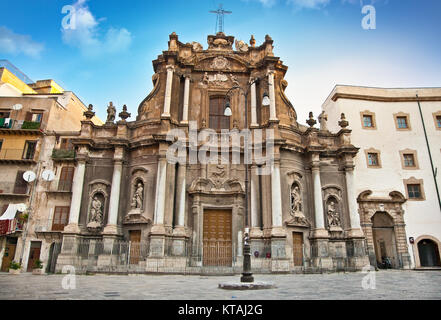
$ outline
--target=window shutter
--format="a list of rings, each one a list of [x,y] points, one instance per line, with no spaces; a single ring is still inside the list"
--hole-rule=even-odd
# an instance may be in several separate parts
[[[32,112],[27,112],[25,117],[25,121],[32,121]]]
[[[23,175],[25,171],[18,171],[17,174],[14,189],[14,194],[26,194],[27,192],[27,182],[23,179]]]

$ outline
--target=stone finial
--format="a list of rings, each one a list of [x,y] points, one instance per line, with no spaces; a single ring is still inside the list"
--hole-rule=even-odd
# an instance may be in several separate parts
[[[127,112],[127,106],[125,105],[123,106],[123,110],[120,114],[119,112],[119,117],[121,118],[123,122],[126,122],[126,119],[130,117],[131,115],[131,114]]]
[[[82,114],[86,117],[86,119],[90,121],[95,115],[95,112],[93,112],[93,105],[91,104],[89,104],[88,108],[89,109]]]
[[[265,36],[265,41],[270,41],[273,39],[268,35]]]
[[[345,114],[343,113],[341,113],[341,121],[338,122],[339,126],[344,129],[347,127],[348,127],[349,123],[346,119]]]
[[[313,118],[313,112],[309,112],[309,118],[306,122],[311,128],[315,126],[314,125],[318,122]]]
[[[255,47],[256,41],[254,37],[254,35],[251,35],[250,43],[251,47]]]

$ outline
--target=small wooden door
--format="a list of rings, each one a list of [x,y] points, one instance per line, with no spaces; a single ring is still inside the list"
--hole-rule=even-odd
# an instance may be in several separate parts
[[[294,266],[303,266],[303,233],[299,233],[295,232],[293,234],[293,254]]]
[[[203,237],[203,266],[232,266],[232,215],[231,210],[207,210],[204,212]]]
[[[141,230],[134,230],[129,232],[130,238],[130,261],[129,259],[130,264],[138,264],[140,260],[141,252]]]
[[[39,259],[40,259],[41,246],[41,242],[36,242],[32,241],[31,244],[27,268],[27,272],[32,272],[32,271],[34,268],[34,263]]]
[[[6,245],[4,255],[2,261],[1,271],[4,272],[8,272],[10,264],[14,259],[15,255],[16,247],[16,243],[11,243],[8,241]]]

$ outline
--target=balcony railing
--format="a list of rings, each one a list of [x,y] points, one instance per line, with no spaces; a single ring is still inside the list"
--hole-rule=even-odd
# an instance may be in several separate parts
[[[12,129],[33,130],[37,130],[40,128],[41,124],[40,122],[26,121],[20,120],[16,120],[9,118],[0,118],[0,129]]]
[[[23,231],[23,222],[17,219],[14,219],[10,220],[0,220],[0,236],[12,234],[18,231]]]
[[[65,221],[54,221],[51,219],[37,219],[34,224],[34,228],[35,232],[62,232],[67,224],[69,222]]]
[[[75,157],[75,150],[71,149],[53,149],[52,156],[53,159],[74,159]]]
[[[0,181],[0,197],[2,194],[11,195],[28,195],[29,187],[29,185],[25,185],[17,184],[14,182],[4,182]]]
[[[0,160],[34,160],[35,152],[26,152],[25,154],[23,149],[6,149],[2,148],[0,151]]]

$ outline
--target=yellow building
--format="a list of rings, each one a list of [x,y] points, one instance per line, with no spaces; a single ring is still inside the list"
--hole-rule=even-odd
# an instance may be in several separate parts
[[[57,167],[53,162],[52,154],[57,159],[58,149],[68,148],[68,141],[59,137],[64,134],[59,132],[71,132],[80,131],[83,114],[87,109],[83,102],[72,92],[65,90],[53,80],[41,80],[33,82],[10,63],[2,63],[0,69],[0,259],[1,271],[7,271],[11,261],[21,262],[29,270],[39,255],[39,244],[33,241],[25,241],[27,229],[25,222],[32,212],[40,210],[40,203],[38,197],[38,178],[45,169],[49,168],[53,169]],[[15,205],[21,205],[26,209],[23,213],[17,212],[14,219],[6,219],[5,213],[14,214],[16,209]],[[32,172],[37,178],[33,181],[25,181],[22,175],[26,172]],[[98,125],[103,125],[102,121],[95,117],[91,120]],[[69,205],[70,197],[63,200]]]

